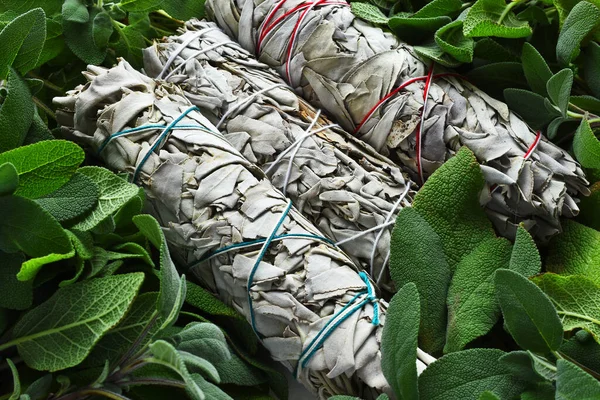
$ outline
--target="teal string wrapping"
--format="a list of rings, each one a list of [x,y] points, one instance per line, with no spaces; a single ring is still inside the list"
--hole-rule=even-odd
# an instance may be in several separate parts
[[[297,378],[301,368],[305,368],[310,360],[336,328],[367,303],[372,303],[374,308],[372,324],[376,326],[379,325],[379,305],[374,288],[365,272],[361,271],[359,275],[365,284],[367,289],[357,293],[341,310],[334,314],[302,352],[294,371],[294,377]],[[263,245],[249,275],[247,283],[247,295],[252,329],[257,336],[261,336],[257,330],[251,290],[256,272],[270,245],[273,241],[292,238],[320,240],[335,246],[334,242],[321,236],[305,234],[290,234],[276,235],[292,207],[292,202],[288,200],[288,203],[275,227],[266,239],[259,239],[230,245],[217,250],[187,267],[190,268],[220,254],[236,249],[256,245],[262,243]],[[110,135],[99,147],[97,151],[99,155],[113,139],[147,130],[158,129],[164,129],[160,134],[135,169],[132,180],[136,181],[140,170],[153,152],[161,145],[173,129],[198,129],[217,136],[223,137],[201,125],[176,125],[192,111],[200,111],[194,105],[185,111],[168,125],[150,124],[121,131]]]
[[[340,310],[335,314],[330,319],[317,334],[309,344],[302,352],[294,371],[294,376],[297,380],[301,369],[305,368],[309,361],[320,348],[327,338],[332,334],[334,330],[350,317],[354,313],[362,308],[366,303],[372,303],[374,307],[374,316],[372,322],[375,326],[379,325],[379,309],[378,300],[374,293],[374,289],[366,273],[362,270],[359,275],[366,285],[367,289],[358,293]],[[352,306],[361,296],[365,296],[356,305]]]
[[[289,201],[280,218],[280,219],[269,236],[265,241],[261,249],[253,267],[250,272],[247,283],[247,295],[250,314],[251,324],[252,328],[259,338],[260,336],[256,328],[255,314],[252,303],[251,291],[251,287],[254,279],[255,274],[270,244],[273,240],[284,221],[290,210],[293,202]]]
[[[97,153],[100,154],[112,140],[121,137],[148,130],[164,129],[154,142],[135,169],[132,180],[134,182],[136,181],[140,171],[143,166],[149,158],[152,153],[163,144],[171,131],[175,129],[197,129],[219,137],[223,137],[218,133],[216,133],[202,125],[178,125],[178,123],[190,113],[199,110],[196,106],[192,106],[185,111],[177,118],[167,125],[155,124],[149,124],[138,127],[127,129],[113,134],[106,138],[98,148]]]

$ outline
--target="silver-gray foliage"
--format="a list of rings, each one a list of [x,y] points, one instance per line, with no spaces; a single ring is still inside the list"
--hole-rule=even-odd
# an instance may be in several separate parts
[[[382,156],[369,146],[338,128],[332,127],[317,111],[291,91],[277,73],[258,61],[220,30],[214,23],[192,20],[187,23],[181,35],[163,39],[144,51],[144,68],[148,75],[165,79],[180,86],[188,100],[200,108],[205,116],[215,123],[237,150],[267,173],[273,185],[293,200],[296,208],[312,222],[329,238],[336,242],[343,242],[340,246],[356,263],[369,270],[381,287],[392,289],[390,278],[384,267],[389,256],[391,225],[378,230],[374,228],[389,221],[393,222],[401,207],[410,204],[413,193],[410,189],[411,182],[393,162]]]
[[[524,158],[537,135],[503,103],[492,98],[466,81],[455,77],[443,77],[434,80],[429,90],[423,127],[421,164],[424,178],[428,176],[464,145],[473,151],[481,164],[489,188],[483,196],[489,214],[500,232],[508,237],[514,235],[518,223],[523,222],[537,238],[544,241],[561,230],[559,216],[575,216],[578,211],[575,196],[579,193],[588,194],[587,181],[580,166],[563,150],[543,138],[531,156]],[[418,57],[412,48],[381,29],[354,17],[349,8],[343,5],[317,5],[292,14],[266,35],[260,50],[259,60],[277,69],[302,96],[315,106],[325,108],[343,128],[353,132],[372,108],[393,89],[409,79],[426,75],[427,67]],[[356,134],[379,151],[407,167],[415,180],[419,179],[418,172],[416,134],[424,98],[424,83],[420,81],[408,86],[378,109]],[[275,18],[306,1],[299,0],[207,0],[207,14],[247,50],[255,52],[260,28],[269,13],[283,2]],[[304,16],[297,35],[287,75],[287,47],[300,16]]]
[[[200,112],[193,111],[179,122],[185,127],[173,130],[163,141],[155,142],[162,129],[145,130],[115,138],[100,153],[103,160],[113,170],[130,174],[139,168],[137,183],[144,187],[150,212],[157,218],[163,228],[173,256],[182,265],[189,265],[194,276],[250,320],[247,282],[262,245],[236,247],[198,263],[217,249],[268,237],[280,219],[288,201],[270,182],[260,170],[231,145]],[[366,287],[355,264],[342,252],[324,240],[284,237],[269,246],[257,269],[250,291],[261,341],[275,359],[292,369],[296,364],[301,352],[330,318]],[[137,72],[126,62],[122,61],[112,69],[90,66],[85,74],[89,82],[55,101],[63,134],[96,152],[109,136],[127,129],[152,124],[166,126],[192,106],[177,86],[155,81]],[[324,399],[333,394],[347,393],[372,398],[389,387],[381,371],[380,339],[385,316],[386,303],[379,300],[381,324],[375,326],[372,322],[375,306],[370,302],[350,316],[324,343],[300,374],[300,381]],[[320,235],[320,231],[295,209],[291,209],[277,234]],[[159,143],[155,151],[150,151],[153,143]],[[147,154],[147,162],[140,163]]]

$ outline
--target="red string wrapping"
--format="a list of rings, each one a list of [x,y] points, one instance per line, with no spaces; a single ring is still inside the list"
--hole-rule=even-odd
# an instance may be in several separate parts
[[[260,28],[257,43],[257,54],[259,54],[264,40],[269,33],[288,18],[298,12],[303,11],[296,22],[290,36],[286,51],[286,74],[288,83],[292,84],[290,70],[290,65],[297,36],[304,20],[309,11],[318,6],[348,6],[347,2],[332,0],[306,0],[275,19],[276,13],[283,7],[287,0],[280,0],[268,14]],[[381,99],[378,103],[373,106],[360,122],[354,132],[356,134],[360,132],[364,125],[384,103],[411,84],[421,81],[425,81],[423,100],[423,106],[420,112],[421,119],[417,127],[416,136],[416,164],[421,184],[425,182],[422,164],[422,133],[426,112],[426,108],[429,91],[433,79],[450,76],[465,79],[463,76],[455,73],[449,73],[433,74],[434,64],[432,61],[427,75],[408,79]],[[532,155],[540,141],[541,137],[541,131],[538,131],[534,141],[524,156],[525,161]],[[490,189],[493,191],[498,187],[494,184]]]
[[[311,9],[320,6],[348,6],[347,2],[332,0],[318,0],[306,1],[289,10],[285,13],[273,21],[276,13],[280,10],[287,0],[280,0],[268,14],[259,31],[257,46],[257,54],[260,53],[264,39],[273,29],[292,15],[302,10],[302,13],[295,24],[290,37],[286,51],[286,76],[289,84],[292,85],[290,70],[290,66],[293,55],[293,51],[298,33],[306,16]]]

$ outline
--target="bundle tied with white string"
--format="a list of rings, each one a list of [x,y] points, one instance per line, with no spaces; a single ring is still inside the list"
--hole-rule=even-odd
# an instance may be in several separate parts
[[[381,370],[380,343],[387,303],[377,298],[376,288],[365,273],[359,271],[356,265],[312,224],[303,217],[265,177],[263,172],[243,157],[199,110],[186,100],[178,86],[149,79],[123,61],[109,70],[91,65],[85,74],[88,83],[55,100],[57,115],[64,136],[78,142],[103,159],[107,166],[116,171],[128,173],[132,180],[144,188],[149,212],[157,218],[163,228],[173,257],[206,287],[245,316],[273,358],[287,366],[304,385],[323,399],[335,394],[348,394],[370,399],[390,390]],[[421,359],[430,361],[423,353],[419,352]],[[425,365],[419,361],[418,366],[421,371]]]
[[[559,217],[572,217],[578,213],[576,195],[589,193],[587,181],[578,163],[565,151],[547,140],[541,132],[534,132],[503,103],[490,97],[461,77],[421,61],[410,46],[400,42],[390,33],[354,17],[345,0],[207,0],[207,15],[246,49],[257,54],[259,60],[273,67],[310,103],[327,111],[341,126],[408,169],[417,183],[422,183],[463,145],[475,152],[487,182],[482,198],[488,213],[501,235],[512,237],[519,223],[523,223],[537,239],[543,242],[561,230]]]
[[[389,291],[395,291],[387,267],[389,259],[391,232],[397,213],[405,206],[409,206],[414,193],[414,185],[393,162],[379,154],[372,148],[323,118],[321,112],[313,108],[291,91],[277,73],[256,59],[227,36],[212,22],[192,20],[187,22],[181,34],[163,39],[144,51],[144,66],[148,75],[179,84],[188,99],[201,110],[245,157],[263,169],[275,187],[292,199],[296,208],[351,257],[360,266],[367,270],[379,286]]]

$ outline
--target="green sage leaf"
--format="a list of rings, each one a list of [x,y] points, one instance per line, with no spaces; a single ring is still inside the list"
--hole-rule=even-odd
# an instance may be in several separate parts
[[[377,24],[387,24],[389,18],[376,6],[372,4],[361,2],[352,2],[351,5],[352,13],[358,17],[367,21]]]
[[[133,218],[133,221],[143,235],[146,236],[153,245],[160,250],[160,259],[161,285],[157,305],[161,321],[161,330],[172,326],[175,322],[185,300],[186,292],[186,285],[185,276],[180,277],[170,256],[165,238],[160,226],[154,218],[149,215],[139,215]]]
[[[471,151],[463,147],[456,155],[441,166],[427,181],[415,197],[413,206],[430,225],[435,232],[442,238],[442,244],[451,270],[455,269],[461,259],[476,248],[481,242],[487,239],[496,237],[490,222],[479,203],[479,195],[484,185],[484,180],[479,163]],[[446,211],[452,209],[452,214]]]
[[[528,277],[538,274],[541,270],[542,266],[541,258],[535,242],[529,232],[520,225],[517,229],[516,237],[510,260],[509,269]]]
[[[131,348],[143,332],[149,327],[147,331],[147,337],[139,343],[138,347],[147,344],[158,330],[160,326],[157,322],[156,308],[156,304],[158,296],[158,292],[148,292],[140,295],[136,298],[127,314],[119,324],[112,328],[100,339],[84,362],[86,367],[103,365],[106,360],[111,364],[115,363],[125,352]]]
[[[600,344],[600,303],[597,301],[600,297],[600,284],[582,276],[563,276],[551,273],[547,273],[533,278],[533,282],[539,286],[542,290],[551,299],[555,306],[565,331],[570,331],[576,329],[584,329],[592,334],[595,340]]]
[[[55,191],[43,197],[36,200],[37,203],[59,221],[67,221],[82,216],[92,209],[97,204],[99,197],[99,187],[88,177],[79,173],[75,173],[69,182]]]
[[[477,0],[467,13],[464,22],[464,35],[467,37],[480,37],[493,36],[507,38],[518,38],[530,36],[533,31],[527,22],[517,19],[512,11],[505,12],[507,5],[503,0]]]
[[[419,400],[416,364],[420,314],[420,301],[417,286],[413,283],[408,283],[399,290],[392,299],[386,315],[386,323],[383,330],[381,343],[382,355],[381,365],[384,375],[398,398],[404,400]]]
[[[450,55],[458,61],[466,63],[472,62],[474,50],[474,39],[463,36],[463,21],[456,20],[438,29],[434,36],[435,41],[442,50]]]
[[[3,48],[0,54],[0,79],[4,79],[8,76],[10,67],[12,67],[20,73],[24,74],[32,69],[36,66],[46,39],[46,35],[45,12],[40,8],[36,8],[19,16],[9,23],[0,33],[0,43],[3,43]]]
[[[600,398],[600,382],[577,366],[571,362],[566,360],[557,360],[556,400],[568,400],[572,399],[583,400],[591,400]]]
[[[436,353],[441,351],[444,345],[447,322],[447,314],[446,301],[448,289],[451,279],[452,271],[446,260],[441,238],[415,208],[403,208],[398,215],[391,240],[390,274],[397,287],[402,287],[414,281],[420,295],[420,317],[421,321],[419,335],[420,344],[425,351],[431,353]]]
[[[575,134],[573,141],[573,150],[577,159],[583,167],[595,169],[600,169],[600,142],[594,134],[588,121],[584,118],[581,122]]]
[[[492,349],[470,349],[445,355],[429,366],[419,377],[419,390],[422,399],[433,400],[447,400],[452,399],[471,400],[477,400],[481,392],[492,389],[493,393],[503,399],[510,399],[519,395],[525,387],[524,382],[512,376],[511,370],[499,362],[500,358],[506,354],[502,350]]]
[[[600,285],[600,276],[599,272],[600,260],[600,232],[573,221],[565,220],[563,226],[563,233],[552,239],[550,243],[548,256],[546,262],[546,267],[547,271],[563,275],[580,275],[592,280]]]
[[[511,257],[511,246],[507,239],[501,238],[495,238],[484,241],[469,254],[464,257],[457,267],[448,292],[448,317],[447,340],[444,349],[445,353],[462,350],[471,341],[489,332],[500,317],[500,308],[495,295],[494,280],[494,273],[499,268],[507,268]]]
[[[73,53],[80,59],[86,63],[98,65],[102,63],[106,56],[106,48],[99,48],[94,41],[94,26],[93,22],[97,15],[103,11],[97,8],[92,8],[89,12],[89,21],[84,23],[67,20],[63,20],[63,32],[66,44]]]
[[[19,175],[19,186],[14,194],[21,196],[36,199],[52,193],[69,181],[85,157],[83,150],[73,142],[62,140],[49,140],[25,146],[0,154],[0,163],[9,162],[14,165]]]
[[[523,69],[526,78],[529,85],[533,91],[542,96],[546,96],[547,92],[546,87],[548,80],[552,77],[552,73],[546,62],[539,52],[530,43],[524,43],[521,57],[522,61]]]
[[[98,187],[100,192],[97,204],[87,216],[72,227],[72,228],[84,231],[89,230],[95,227],[108,217],[112,216],[118,210],[130,200],[138,194],[138,187],[117,176],[108,170],[103,168],[90,166],[81,168],[77,171],[91,179]]]
[[[0,209],[3,213],[3,218],[0,218],[0,250],[10,253],[20,250],[31,257],[41,257],[53,253],[68,253],[73,249],[68,236],[58,222],[33,201],[19,196],[1,196],[0,201]]]
[[[0,153],[17,148],[22,145],[33,121],[35,107],[27,85],[14,70],[10,70],[8,74],[8,78],[4,85],[7,92],[1,107],[0,108],[0,132],[2,132],[2,140],[0,140]]]
[[[561,29],[556,47],[556,52],[557,60],[563,65],[567,65],[579,55],[581,42],[600,22],[600,9],[591,3],[586,1],[581,1],[575,5],[567,17]]]
[[[496,272],[495,279],[496,293],[499,300],[507,329],[521,348],[541,354],[545,354],[555,351],[560,347],[563,337],[563,328],[556,310],[547,296],[533,283],[518,273],[510,270],[501,269]]]
[[[91,19],[86,5],[83,0],[65,0],[62,7],[62,17],[64,21],[73,22],[83,24],[87,23]]]
[[[552,106],[548,99],[530,91],[518,89],[505,89],[504,96],[508,105],[527,122],[535,129],[541,129],[555,118],[561,116],[561,112]]]
[[[19,182],[19,178],[18,173],[16,169],[13,164],[8,162],[0,165],[0,196],[12,194],[17,189]]]
[[[130,307],[144,278],[142,272],[88,280],[58,289],[51,298],[26,314],[15,326],[13,333],[14,340],[8,344],[16,344],[20,355],[29,367],[39,370],[56,371],[77,365],[84,359],[103,334],[118,323]],[[75,336],[78,341],[72,341]]]
[[[558,106],[563,116],[566,117],[573,80],[573,74],[572,70],[565,68],[554,75],[548,80],[546,88],[548,95],[554,104]]]

